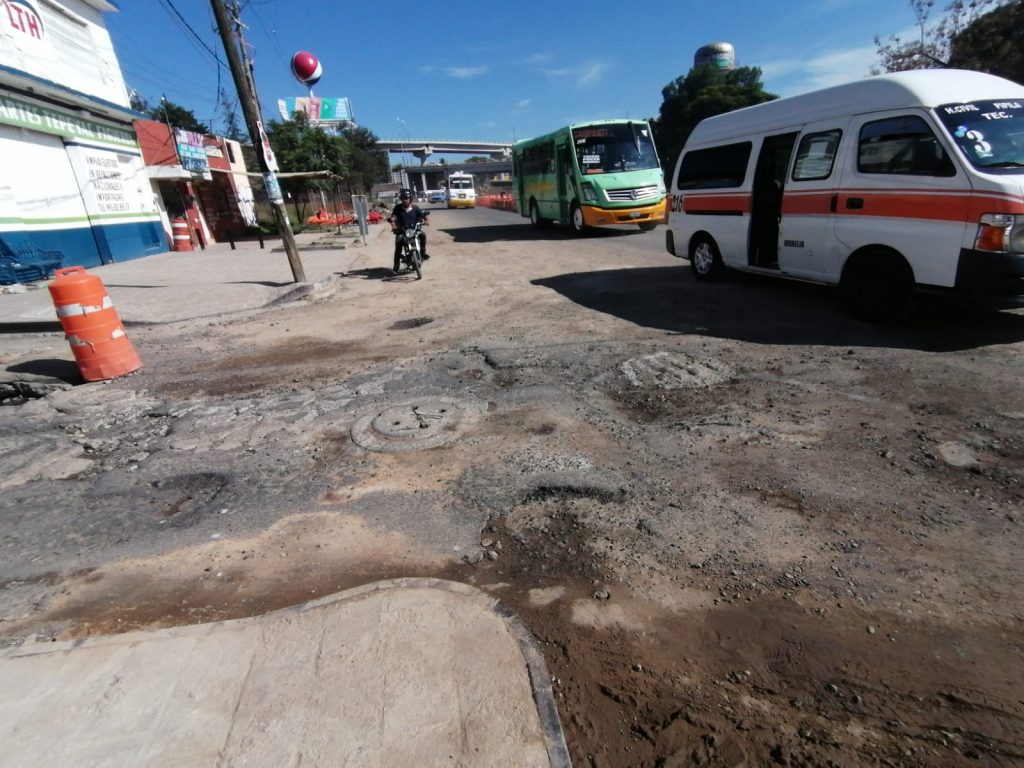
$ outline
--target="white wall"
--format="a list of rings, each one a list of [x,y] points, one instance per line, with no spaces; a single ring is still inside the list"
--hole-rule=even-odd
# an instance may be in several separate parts
[[[0,13],[0,65],[5,66],[127,108],[129,101],[122,74],[101,12],[82,0],[22,0],[16,4],[4,4],[16,10]]]

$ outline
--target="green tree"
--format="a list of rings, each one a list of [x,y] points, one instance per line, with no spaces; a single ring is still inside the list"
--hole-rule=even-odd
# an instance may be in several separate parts
[[[350,127],[344,130],[342,137],[348,146],[349,170],[348,182],[351,190],[363,194],[368,194],[373,184],[390,180],[388,169],[388,158],[386,152],[377,146],[377,136],[371,131],[362,127]]]
[[[701,64],[662,88],[663,101],[657,118],[652,125],[666,176],[670,174],[676,158],[694,128],[702,119],[779,98],[774,94],[764,91],[761,79],[761,70],[756,67],[740,67],[726,72],[711,64]]]
[[[306,176],[281,179],[281,186],[292,194],[300,220],[304,221],[308,193],[320,190],[334,190],[339,178],[347,177],[349,170],[349,145],[341,136],[333,136],[311,125],[303,112],[296,112],[290,121],[271,121],[267,127],[267,133],[282,173],[329,172],[332,176]]]
[[[931,24],[931,16],[936,0],[907,0],[915,18],[917,33],[913,39],[903,40],[897,35],[890,35],[885,42],[876,34],[874,41],[881,63],[881,71],[891,72],[931,68],[942,68],[950,66],[950,56],[953,40],[983,15],[985,9],[993,5],[998,0],[953,0],[944,7],[944,15],[935,23]],[[1019,27],[999,31],[1000,36],[1019,38]]]
[[[977,18],[951,40],[949,62],[950,67],[988,72],[1024,84],[1024,52],[1020,40],[1020,33],[1024,28],[1024,0],[1015,0]]]
[[[474,164],[494,162],[490,158],[486,157],[478,156],[473,156],[464,161],[467,164]]]
[[[203,134],[210,134],[212,130],[209,125],[198,120],[192,111],[165,99],[161,99],[160,103],[150,106],[147,113],[151,119],[162,122],[169,123],[172,127]]]
[[[218,100],[221,116],[223,136],[229,139],[242,142],[250,140],[242,124],[238,114],[238,100],[229,98],[226,91],[222,88],[218,94]]]

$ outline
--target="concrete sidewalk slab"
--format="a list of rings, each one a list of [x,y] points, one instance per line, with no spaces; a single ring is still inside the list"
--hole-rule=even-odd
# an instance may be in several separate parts
[[[0,766],[57,765],[101,767],[142,766],[569,766],[569,761],[544,662],[527,630],[491,597],[465,584],[429,579],[404,579],[372,584],[261,617],[18,648],[0,653]]]
[[[120,263],[92,267],[88,271],[102,279],[124,324],[166,323],[255,309],[278,302],[313,294],[325,295],[331,291],[334,278],[351,269],[353,262],[367,253],[367,247],[352,234],[340,240],[349,242],[344,248],[334,245],[327,249],[315,248],[316,243],[331,237],[329,232],[304,232],[295,236],[307,281],[295,284],[286,254],[274,251],[280,240],[267,238],[262,249],[257,241],[238,242],[234,250],[228,243],[212,244],[205,249],[188,252],[167,252]],[[37,331],[60,329],[50,295],[43,282],[19,293],[0,293],[0,326]],[[367,241],[371,249],[388,228],[377,225],[370,229]],[[68,266],[73,266],[74,257],[68,257]]]

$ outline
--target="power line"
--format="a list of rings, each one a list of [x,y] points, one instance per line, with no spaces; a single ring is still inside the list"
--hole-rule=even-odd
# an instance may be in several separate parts
[[[211,55],[218,65],[218,74],[219,68],[225,66],[224,62],[219,57],[214,49],[207,44],[189,23],[173,3],[173,0],[159,0],[180,22],[202,47],[205,51]]]

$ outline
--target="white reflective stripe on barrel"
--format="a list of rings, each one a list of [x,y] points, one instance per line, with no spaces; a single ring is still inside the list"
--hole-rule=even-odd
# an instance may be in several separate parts
[[[60,306],[56,308],[58,318],[84,315],[103,310],[113,308],[109,295],[105,295],[100,306],[88,305],[83,305],[79,303],[73,303]]]

